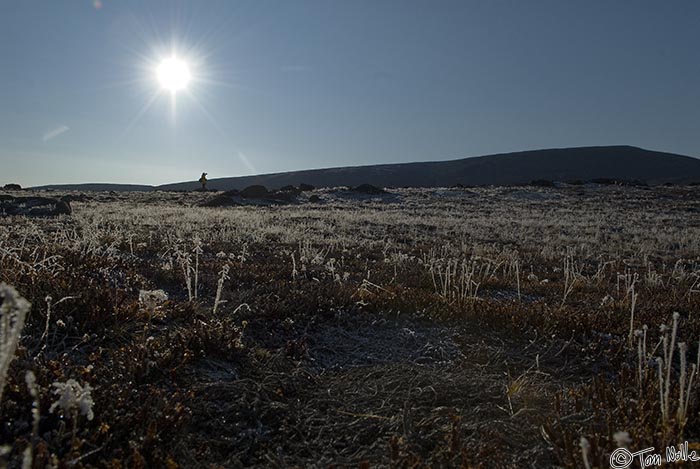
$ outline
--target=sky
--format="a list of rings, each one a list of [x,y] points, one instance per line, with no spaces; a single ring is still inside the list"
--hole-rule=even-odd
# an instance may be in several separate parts
[[[0,0],[0,182],[27,185],[92,182],[159,184],[198,179],[202,171],[213,178],[327,167],[449,159],[539,148],[624,144],[700,157],[700,3],[696,0],[659,1],[559,0],[491,0],[475,1],[303,0],[291,1]],[[163,89],[157,78],[157,65],[173,55],[188,65],[192,78],[188,87],[175,93]]]

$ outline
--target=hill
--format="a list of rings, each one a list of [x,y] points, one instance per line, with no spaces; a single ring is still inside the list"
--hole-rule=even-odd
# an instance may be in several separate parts
[[[33,189],[47,189],[54,190],[77,191],[93,191],[97,192],[102,191],[131,192],[139,192],[156,190],[154,186],[147,185],[125,184],[103,183],[86,183],[84,184],[57,184],[33,187]]]
[[[651,184],[700,182],[700,159],[669,153],[652,151],[630,146],[599,146],[574,148],[537,150],[473,157],[447,161],[392,164],[308,170],[250,176],[213,179],[209,181],[208,188],[222,190],[241,189],[252,184],[261,184],[269,188],[278,188],[286,185],[311,184],[318,187],[347,185],[353,186],[365,183],[386,187],[440,187],[460,184],[469,186],[522,184],[539,179],[558,181],[587,180],[605,178],[644,181]],[[200,187],[197,181],[158,185],[157,190],[193,190]],[[148,190],[149,186],[136,186],[142,188],[130,190]],[[78,185],[79,190],[90,190],[84,185]],[[123,190],[114,186],[107,190]],[[56,188],[60,186],[46,186]]]

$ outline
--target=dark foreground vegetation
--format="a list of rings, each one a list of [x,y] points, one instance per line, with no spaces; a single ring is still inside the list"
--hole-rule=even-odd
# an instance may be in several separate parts
[[[32,305],[2,394],[0,440],[8,467],[20,467],[30,447],[33,467],[569,467],[609,467],[608,456],[620,444],[634,451],[700,439],[697,366],[700,322],[700,190],[696,187],[569,186],[556,187],[396,190],[373,193],[327,190],[303,192],[297,205],[201,207],[212,195],[200,193],[139,193],[72,195],[72,215],[40,218],[13,216],[0,217],[0,281],[14,286]],[[53,405],[61,395],[57,385],[72,379],[88,393],[77,407]],[[26,382],[27,371],[34,373],[36,397]]]

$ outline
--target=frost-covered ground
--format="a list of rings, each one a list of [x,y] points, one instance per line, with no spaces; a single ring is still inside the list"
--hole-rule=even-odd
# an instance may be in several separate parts
[[[629,433],[632,450],[700,438],[696,373],[700,320],[700,187],[651,188],[589,185],[548,188],[390,189],[387,194],[360,194],[340,188],[303,192],[291,204],[208,208],[199,205],[217,195],[209,193],[71,193],[73,215],[48,218],[0,217],[0,278],[33,303],[3,391],[0,438],[10,465],[17,465],[30,445],[36,466],[73,463],[86,466],[211,467],[326,467],[330,465],[417,467],[583,467],[582,436],[588,441],[587,457],[593,466],[606,467],[618,431]],[[70,381],[89,386],[94,418],[54,404],[54,385]],[[37,377],[38,427],[32,427],[33,398],[24,381],[28,369]],[[56,197],[66,193],[44,192],[33,195]]]

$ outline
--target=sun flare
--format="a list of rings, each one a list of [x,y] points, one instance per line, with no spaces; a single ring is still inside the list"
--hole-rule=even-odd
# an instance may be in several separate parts
[[[182,60],[173,57],[164,60],[159,64],[156,71],[158,80],[163,88],[173,93],[177,91],[185,90],[192,78],[188,64]]]

